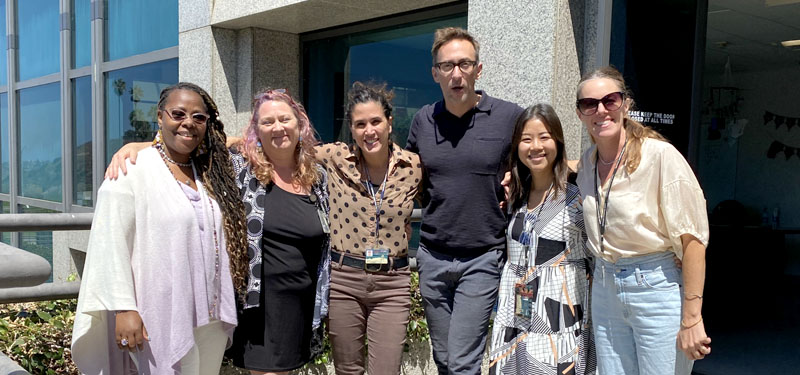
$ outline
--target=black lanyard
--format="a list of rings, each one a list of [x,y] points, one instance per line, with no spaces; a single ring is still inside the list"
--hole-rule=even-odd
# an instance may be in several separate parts
[[[364,173],[366,177],[367,181],[366,180],[365,185],[373,201],[374,206],[376,211],[375,216],[375,231],[374,233],[376,241],[379,237],[380,217],[381,208],[385,193],[389,171],[388,166],[380,189],[380,201],[376,200],[375,195],[376,195],[372,185],[371,180],[369,173],[368,168],[364,162]]]
[[[627,146],[627,138],[617,159],[615,167],[612,174],[603,204],[602,216],[601,214],[600,201],[596,202],[596,207],[597,219],[599,227],[600,246],[601,254],[604,253],[604,235],[607,221],[608,205],[610,198],[610,192],[616,175]],[[598,182],[599,178],[597,169],[597,165],[599,160],[599,150],[597,150],[595,166],[595,186],[596,198],[601,196]]]

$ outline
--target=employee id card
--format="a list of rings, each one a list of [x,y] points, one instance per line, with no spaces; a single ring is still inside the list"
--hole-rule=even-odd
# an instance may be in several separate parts
[[[536,290],[535,286],[521,283],[515,283],[515,315],[526,318],[531,318],[535,297]]]
[[[367,249],[365,252],[365,264],[388,264],[389,260],[389,249]]]

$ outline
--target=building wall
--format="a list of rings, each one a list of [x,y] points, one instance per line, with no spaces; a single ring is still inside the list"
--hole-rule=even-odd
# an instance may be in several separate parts
[[[593,21],[597,12],[596,3],[583,0],[543,0],[525,1],[503,0],[480,0],[469,2],[469,30],[475,34],[481,43],[481,59],[484,65],[483,73],[478,85],[492,95],[515,102],[524,107],[543,102],[550,104],[555,108],[562,123],[569,159],[578,159],[582,151],[581,140],[585,132],[574,111],[575,89],[583,71],[593,69],[595,37]]]
[[[574,92],[582,72],[593,68],[596,39],[595,34],[596,3],[588,0],[485,1],[474,0],[468,2],[469,29],[477,36],[482,45],[481,58],[484,64],[483,76],[477,85],[492,95],[527,106],[540,102],[548,102],[556,108],[564,126],[569,159],[578,159],[586,133],[574,113]],[[180,78],[198,83],[209,90],[217,102],[229,134],[238,136],[251,117],[250,105],[252,97],[259,89],[269,87],[284,87],[298,94],[301,70],[298,34],[284,31],[290,27],[278,22],[272,23],[277,30],[264,29],[277,14],[314,10],[330,13],[325,25],[357,21],[376,17],[370,10],[388,7],[389,2],[374,1],[365,6],[366,10],[355,19],[351,13],[340,13],[338,7],[319,8],[320,2],[310,0],[258,6],[249,13],[242,13],[242,7],[231,8],[226,1],[213,4],[213,26],[197,22],[203,15],[196,17],[184,7],[206,11],[202,0],[181,1],[180,44]],[[396,13],[432,5],[439,2],[412,2],[396,9]],[[294,30],[311,31],[309,22],[301,21]],[[211,56],[204,52],[209,49],[213,52]],[[340,6],[350,6],[344,0]],[[235,30],[230,27],[248,26]],[[305,14],[312,19],[317,15]]]

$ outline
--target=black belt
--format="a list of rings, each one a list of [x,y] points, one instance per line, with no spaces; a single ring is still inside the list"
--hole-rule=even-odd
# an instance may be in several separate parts
[[[390,259],[388,264],[366,264],[365,259],[361,259],[344,254],[339,253],[335,251],[331,251],[331,261],[339,264],[372,272],[394,270],[406,267],[409,265],[408,257],[395,257]]]

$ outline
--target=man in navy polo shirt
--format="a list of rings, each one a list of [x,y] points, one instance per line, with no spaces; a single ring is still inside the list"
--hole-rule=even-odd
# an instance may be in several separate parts
[[[421,290],[433,348],[434,358],[440,374],[479,374],[490,315],[495,302],[505,253],[505,233],[506,219],[499,203],[504,200],[504,191],[501,185],[515,121],[522,110],[518,105],[488,96],[485,92],[475,89],[475,82],[481,76],[482,65],[479,61],[479,44],[467,31],[459,28],[444,28],[436,31],[432,51],[433,61],[432,76],[442,89],[443,100],[421,108],[411,124],[406,148],[419,154],[425,169],[423,212],[420,246],[417,256]]]

